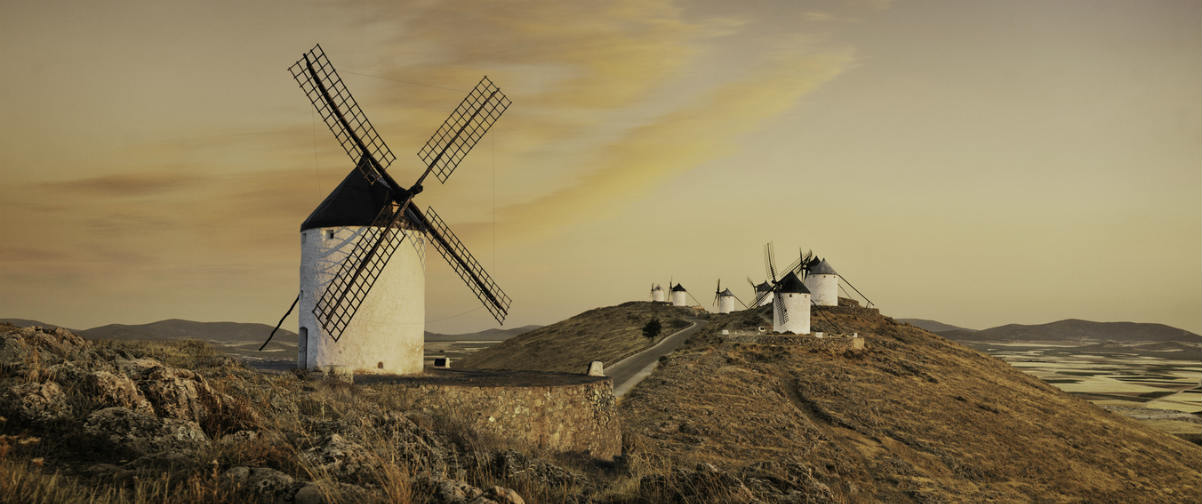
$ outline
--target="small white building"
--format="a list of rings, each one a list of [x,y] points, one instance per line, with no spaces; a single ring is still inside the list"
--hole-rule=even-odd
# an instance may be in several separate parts
[[[425,241],[422,232],[410,232],[381,271],[372,288],[337,341],[323,331],[314,314],[314,307],[344,260],[383,206],[390,203],[390,196],[383,184],[368,184],[362,174],[352,169],[341,183],[324,199],[301,225],[301,246],[298,344],[297,368],[323,371],[335,366],[346,372],[369,372],[403,374],[419,373],[423,371],[425,270]]]
[[[804,284],[793,272],[789,272],[777,285],[772,297],[773,301],[773,331],[779,333],[810,334],[810,314],[811,296]]]
[[[839,278],[837,273],[827,260],[823,259],[808,269],[804,282],[806,287],[812,295],[813,304],[820,306],[838,306],[838,292]]]
[[[718,313],[723,314],[735,312],[735,297],[732,291],[728,288],[718,293],[717,299],[718,309]]]
[[[671,306],[688,306],[687,295],[686,289],[680,284],[676,284],[671,287]]]
[[[759,299],[759,301],[756,305],[756,307],[764,306],[772,303],[772,286],[767,282],[763,282],[755,286],[755,299]]]
[[[662,287],[658,284],[654,284],[651,289],[651,298],[652,302],[666,302],[666,296],[664,291]]]

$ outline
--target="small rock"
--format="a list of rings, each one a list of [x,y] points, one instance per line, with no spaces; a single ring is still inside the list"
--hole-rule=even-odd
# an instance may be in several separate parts
[[[374,457],[367,449],[360,445],[349,441],[335,433],[327,436],[316,446],[305,451],[301,457],[303,462],[320,470],[339,480],[362,481],[371,477],[372,470],[375,465]]]
[[[285,502],[295,481],[292,477],[278,470],[264,467],[250,469],[246,482],[246,488],[259,497],[272,498],[278,502]]]
[[[509,488],[498,486],[493,486],[485,492],[485,497],[493,500],[501,504],[525,504],[524,499],[514,490]]]
[[[237,486],[245,484],[249,477],[250,473],[250,468],[245,466],[236,466],[229,469],[222,474],[222,478],[232,485]]]
[[[327,501],[325,494],[317,484],[309,483],[301,487],[296,493],[293,498],[294,504],[325,504]]]

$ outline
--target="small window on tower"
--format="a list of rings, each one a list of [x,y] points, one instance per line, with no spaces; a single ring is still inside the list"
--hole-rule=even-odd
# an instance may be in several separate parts
[[[327,231],[327,238],[329,239],[333,239],[335,236],[335,231],[331,230],[329,231]]]

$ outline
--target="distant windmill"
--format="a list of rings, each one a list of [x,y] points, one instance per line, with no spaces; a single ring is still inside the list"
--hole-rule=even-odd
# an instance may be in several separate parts
[[[671,306],[688,306],[688,294],[686,289],[681,284],[670,284],[671,302]]]
[[[426,168],[411,186],[401,186],[385,169],[396,159],[359,106],[318,44],[288,69],[352,161],[355,167],[302,224],[301,291],[289,312],[300,303],[298,367],[316,370],[338,365],[350,369],[403,374],[423,371],[425,244],[431,243],[499,323],[504,323],[511,301],[432,208],[420,211],[412,199],[423,190],[422,182],[432,173],[444,184],[466,155],[507,109],[511,101],[486,77],[481,79],[417,153]],[[407,237],[410,246],[400,247]]]
[[[804,283],[807,288],[812,293],[814,306],[838,306],[839,275],[826,259],[820,259],[815,263],[806,267],[804,279]]]
[[[753,303],[755,307],[763,306],[772,302],[771,295],[771,291],[772,287],[770,283],[766,281],[756,284],[748,277],[748,282],[752,287],[754,291]]]
[[[658,284],[653,284],[650,293],[652,302],[666,302],[666,296],[663,288]]]
[[[772,244],[765,244],[765,264],[766,272],[771,280],[770,296],[773,307],[773,332],[801,334],[808,334],[810,330],[810,293],[794,271],[788,270],[778,283],[777,278]]]
[[[713,303],[718,309],[718,313],[723,314],[730,313],[735,311],[735,301],[747,308],[747,305],[740,300],[729,288],[723,290],[719,279],[716,286],[715,294]]]

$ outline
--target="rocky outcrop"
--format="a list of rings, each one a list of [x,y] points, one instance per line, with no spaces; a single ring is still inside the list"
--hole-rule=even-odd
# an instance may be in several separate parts
[[[90,414],[83,426],[82,433],[85,438],[97,444],[99,447],[135,457],[164,452],[194,452],[208,445],[209,439],[195,422],[173,418],[160,418],[121,407],[111,407],[96,411]]]
[[[153,415],[155,412],[150,402],[142,395],[134,381],[124,374],[117,374],[106,371],[93,371],[83,375],[81,380],[83,389],[88,395],[89,400],[98,408],[111,407],[123,407],[142,414]]]
[[[67,402],[67,397],[60,386],[54,382],[44,383],[21,383],[11,386],[0,395],[0,410],[15,417],[18,422],[30,425],[45,426],[66,420],[71,416],[71,409]]]

